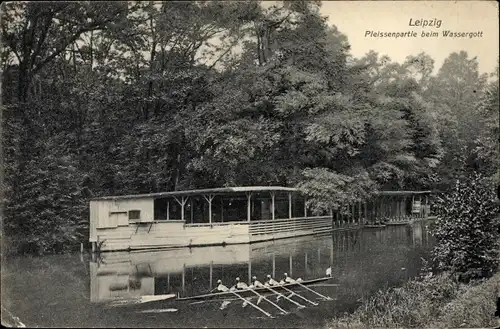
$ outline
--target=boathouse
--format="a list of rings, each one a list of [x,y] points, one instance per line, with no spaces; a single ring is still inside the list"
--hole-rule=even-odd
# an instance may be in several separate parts
[[[404,222],[416,217],[428,217],[428,208],[421,205],[431,191],[406,192],[394,191],[381,192],[376,198],[348,206],[348,211],[335,211],[319,214],[312,214],[307,208],[306,198],[295,188],[272,186],[248,186],[179,191],[134,195],[110,196],[97,198],[90,200],[90,234],[89,239],[93,247],[102,251],[125,250],[234,244],[248,243],[323,233],[339,228],[353,227],[375,222]]]

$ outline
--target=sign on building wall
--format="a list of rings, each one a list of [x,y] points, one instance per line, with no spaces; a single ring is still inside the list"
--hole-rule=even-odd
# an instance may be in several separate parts
[[[421,201],[414,201],[412,205],[412,213],[419,213],[421,212],[422,204],[421,206]]]

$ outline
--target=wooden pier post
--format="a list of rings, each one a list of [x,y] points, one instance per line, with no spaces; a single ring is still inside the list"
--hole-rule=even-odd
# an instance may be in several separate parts
[[[413,209],[414,207],[414,203],[415,197],[416,196],[412,195],[412,205],[411,216],[413,220],[414,216]]]
[[[288,193],[289,205],[289,217],[291,220],[292,216],[292,193],[290,192]]]
[[[248,192],[246,193],[247,197],[247,222],[250,222],[251,218],[251,192]]]
[[[248,284],[250,285],[252,281],[252,274],[251,276],[252,269],[251,258],[249,259],[248,268]]]
[[[272,259],[272,277],[275,278],[275,255],[273,252]]]
[[[209,272],[210,287],[209,285],[210,290],[212,290],[213,280],[213,259],[210,263],[210,269],[209,267],[210,274]]]
[[[182,291],[184,295],[185,293],[185,270],[186,266],[184,262],[183,266],[182,277],[181,281],[182,279]]]
[[[306,251],[305,254],[305,274],[307,275],[309,271],[308,270],[308,256]]]
[[[91,242],[91,245],[92,253],[95,253],[97,248],[96,249],[97,243],[98,242]]]

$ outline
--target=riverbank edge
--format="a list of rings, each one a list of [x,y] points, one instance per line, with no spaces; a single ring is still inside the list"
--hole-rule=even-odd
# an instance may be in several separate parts
[[[400,288],[391,288],[383,291],[379,291],[371,297],[364,299],[354,313],[337,317],[327,321],[325,328],[332,329],[346,329],[395,328],[403,329],[408,328],[491,328],[500,326],[500,322],[494,315],[496,308],[496,301],[500,284],[500,272],[496,272],[491,278],[471,282],[467,284],[459,283],[450,275],[446,273],[416,278],[406,282]]]

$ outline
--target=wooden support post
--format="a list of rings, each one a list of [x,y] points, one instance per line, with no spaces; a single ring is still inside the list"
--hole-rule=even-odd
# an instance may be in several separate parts
[[[330,255],[330,266],[334,265],[333,264],[334,252],[334,243],[332,238],[331,242]]]
[[[185,208],[184,208],[187,201],[187,198],[182,197],[181,210],[181,220],[184,220],[185,215],[184,211],[185,213]]]
[[[194,215],[193,206],[193,198],[190,198],[190,220],[192,224],[193,222]]]
[[[429,213],[428,204],[428,197],[429,196],[425,195],[425,217],[428,217]]]
[[[384,214],[384,197],[380,197],[380,209],[379,220],[381,220],[385,217]]]
[[[358,201],[358,226],[361,222],[362,224],[362,216],[363,218],[362,211],[362,206],[361,201]]]
[[[379,223],[381,221],[382,215],[382,197],[378,197],[380,198],[377,198],[377,208],[376,219]]]
[[[389,216],[391,219],[391,221],[394,221],[394,206],[395,208],[394,198],[392,197],[388,200],[390,200],[389,205]]]
[[[404,220],[405,216],[406,204],[406,199],[404,198],[401,202],[401,216]]]
[[[185,271],[186,265],[184,264],[183,263],[182,280],[181,278],[182,282],[182,291],[184,295],[185,293]]]
[[[171,202],[167,201],[167,220],[171,219],[170,218],[169,214],[170,212],[170,203]]]
[[[91,242],[92,253],[95,253],[96,252],[96,248],[97,242]]]
[[[304,217],[307,217],[307,197],[304,197]]]
[[[289,217],[291,220],[292,216],[292,193],[290,192],[288,193],[289,207]]]
[[[416,196],[412,195],[412,200],[411,215],[412,219],[414,217],[413,213],[414,201],[415,197]]]
[[[402,206],[401,213],[401,217],[404,219],[406,219],[406,196],[404,196],[402,201],[401,208]]]
[[[388,215],[387,210],[387,204],[386,200],[387,201],[385,197],[384,198],[383,202],[385,203],[382,204],[384,208],[384,218],[385,218],[389,217],[386,215]]]
[[[424,210],[423,204],[422,200],[422,196],[420,195],[419,195],[420,206],[420,210],[419,217],[421,218],[425,217],[423,216]]]
[[[222,223],[224,218],[223,217],[223,195],[220,195],[221,212],[221,221]]]
[[[275,192],[273,191],[270,192],[271,196],[271,210],[272,220],[275,220]]]
[[[211,225],[212,221],[212,202],[214,197],[213,195],[209,195],[209,222]]]
[[[184,207],[189,197],[186,197],[182,196],[180,202],[179,199],[175,196],[174,195],[174,199],[178,202],[181,207],[181,220],[185,221],[184,220]]]
[[[289,257],[289,276],[292,276],[293,267],[293,263],[292,254],[290,254]]]
[[[247,222],[250,222],[251,218],[251,192],[247,192],[246,194],[247,198]]]
[[[365,222],[369,222],[368,210],[367,203],[369,201],[365,201],[364,204],[364,218]]]
[[[209,194],[208,197],[205,195],[203,195],[203,196],[208,203],[209,207],[209,223],[212,224],[212,202],[215,196],[214,194]]]

